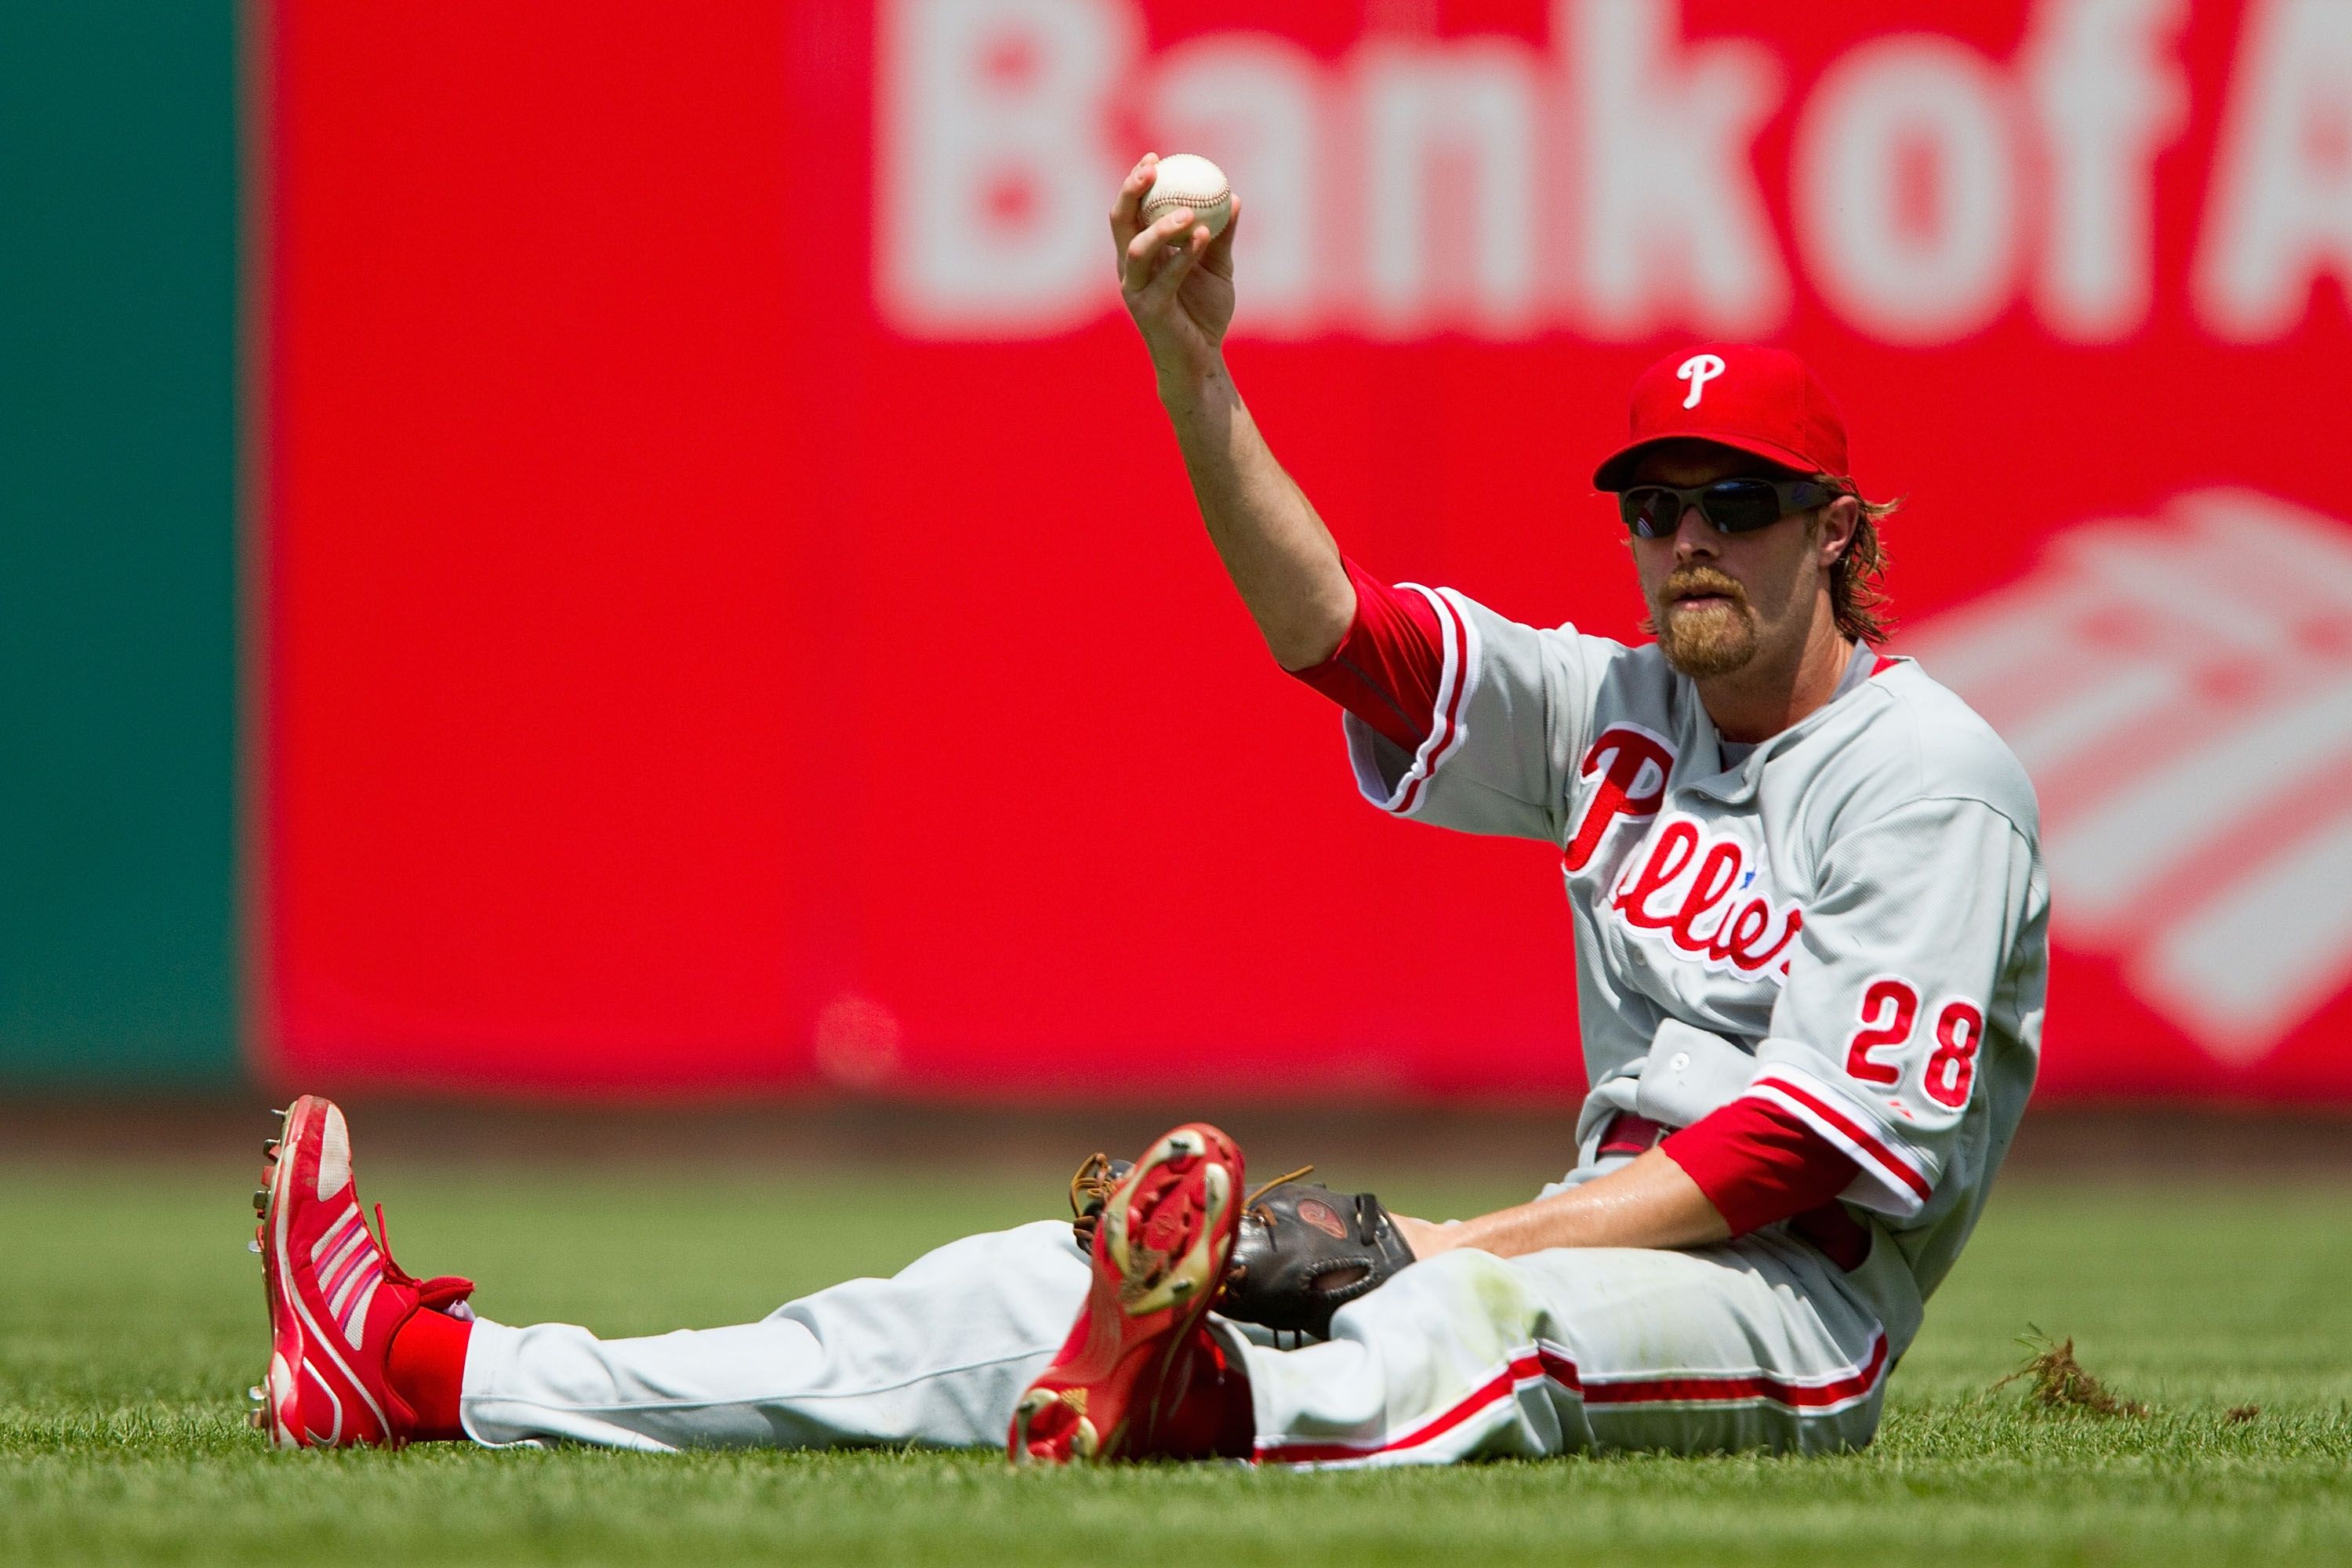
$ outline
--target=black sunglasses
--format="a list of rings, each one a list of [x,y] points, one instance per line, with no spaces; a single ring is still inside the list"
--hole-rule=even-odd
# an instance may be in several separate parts
[[[1793,512],[1812,510],[1842,492],[1814,479],[1777,481],[1758,478],[1732,478],[1686,489],[1645,484],[1619,491],[1621,516],[1633,534],[1642,538],[1669,537],[1677,531],[1684,510],[1696,506],[1714,530],[1727,534],[1760,530]]]

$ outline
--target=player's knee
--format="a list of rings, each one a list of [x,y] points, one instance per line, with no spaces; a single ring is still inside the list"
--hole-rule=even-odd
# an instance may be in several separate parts
[[[1490,1319],[1520,1319],[1540,1305],[1528,1286],[1501,1257],[1465,1247],[1444,1253],[1405,1268],[1375,1290],[1340,1309],[1334,1320],[1334,1335],[1343,1332],[1340,1321],[1352,1315],[1359,1321],[1401,1314],[1449,1320],[1463,1315]]]

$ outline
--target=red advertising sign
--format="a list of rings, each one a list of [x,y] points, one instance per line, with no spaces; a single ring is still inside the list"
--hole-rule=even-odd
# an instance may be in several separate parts
[[[1609,506],[1588,483],[1641,364],[1692,337],[1769,340],[1800,349],[1841,394],[1864,489],[1908,500],[1888,530],[1901,639],[2011,739],[2041,788],[2055,915],[2045,1093],[2352,1099],[2352,9],[2335,0],[2025,0],[1757,7],[1714,0],[1423,0],[1317,9],[1099,0],[811,0],[778,7],[278,7],[268,129],[265,849],[257,905],[264,1046],[277,1071],[328,1079],[603,1091],[832,1083],[890,1091],[1119,1093],[1203,1087],[1567,1100],[1581,1083],[1556,854],[1395,824],[1357,802],[1328,707],[1271,667],[1207,548],[1114,284],[1103,209],[1142,148],[1209,153],[1244,195],[1234,374],[1282,458],[1357,560],[1393,577],[1454,584],[1508,614],[1632,637],[1640,605]]]

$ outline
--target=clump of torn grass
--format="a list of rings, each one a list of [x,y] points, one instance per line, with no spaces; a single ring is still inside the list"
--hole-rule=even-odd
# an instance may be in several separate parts
[[[2057,1342],[2036,1328],[2018,1341],[2032,1353],[2024,1364],[1992,1385],[1996,1391],[2019,1380],[2029,1380],[2028,1400],[2042,1408],[2056,1411],[2082,1411],[2099,1415],[2144,1417],[2152,1414],[2150,1406],[2141,1401],[2119,1397],[2079,1363],[2072,1337]]]

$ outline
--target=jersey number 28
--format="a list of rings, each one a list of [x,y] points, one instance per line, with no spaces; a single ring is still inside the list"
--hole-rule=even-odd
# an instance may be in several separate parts
[[[1874,980],[1865,989],[1861,1006],[1861,1026],[1850,1040],[1846,1069],[1858,1081],[1891,1087],[1900,1081],[1901,1068],[1894,1063],[1874,1058],[1871,1053],[1880,1047],[1901,1047],[1910,1041],[1921,1008],[1917,989],[1898,977],[1887,976]],[[1937,1013],[1934,1031],[1936,1045],[1923,1073],[1923,1088],[1930,1098],[1948,1108],[1959,1109],[1968,1103],[1983,1024],[1982,1009],[1964,999],[1947,1001]]]

